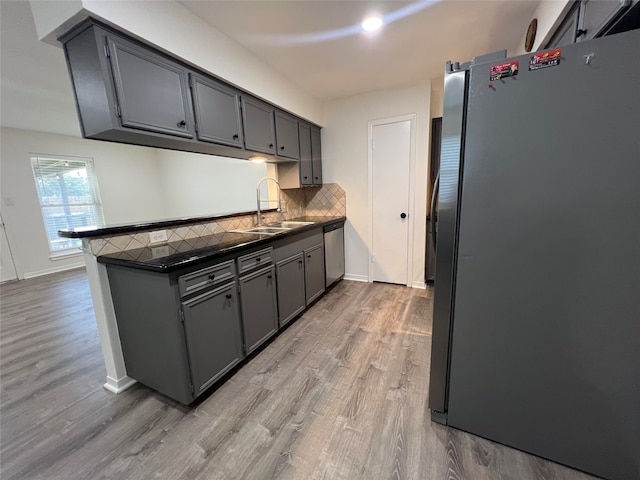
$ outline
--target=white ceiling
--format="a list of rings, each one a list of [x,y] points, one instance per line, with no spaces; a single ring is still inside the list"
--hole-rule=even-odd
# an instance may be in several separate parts
[[[466,61],[475,56],[503,49],[515,50],[525,32],[539,1],[509,0],[480,0],[356,1],[303,0],[299,1],[215,1],[179,0],[184,6],[255,54],[285,76],[319,99],[326,100],[387,88],[414,85],[443,75],[445,60]],[[386,17],[413,12],[387,25],[376,36],[360,33],[359,24],[365,16],[374,12]],[[350,28],[356,33],[344,37],[320,40],[324,37]]]
[[[474,56],[502,49],[515,50],[539,1],[509,0],[463,0],[405,2],[401,1],[326,1],[309,0],[287,1],[202,1],[182,0],[183,5],[262,59],[319,100],[327,100],[380,89],[414,85],[442,75],[444,62],[448,60],[466,61]],[[0,0],[0,68],[1,100],[0,123],[4,126],[79,136],[80,134],[71,87],[62,49],[38,41],[28,2]],[[377,35],[369,36],[357,33],[338,38],[316,41],[316,37],[357,26],[365,14],[376,12],[383,15],[403,14],[404,8],[414,12],[387,25]]]

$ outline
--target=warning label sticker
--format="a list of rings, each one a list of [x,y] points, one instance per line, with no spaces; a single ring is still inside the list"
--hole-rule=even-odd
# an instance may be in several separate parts
[[[561,49],[556,49],[546,52],[538,53],[531,56],[529,62],[529,71],[550,67],[556,66],[560,64],[561,56]]]
[[[490,80],[493,81],[498,80],[502,78],[510,77],[514,76],[518,74],[519,65],[519,61],[515,60],[517,61],[513,61],[491,66],[490,71]]]

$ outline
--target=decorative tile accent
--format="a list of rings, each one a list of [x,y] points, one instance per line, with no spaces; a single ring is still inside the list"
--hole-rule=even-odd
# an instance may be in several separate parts
[[[264,224],[306,216],[346,216],[346,192],[336,183],[321,186],[282,190],[282,212],[271,212],[264,214]],[[256,214],[249,214],[224,219],[171,228],[166,228],[169,243],[182,241],[195,248],[200,238],[223,232],[251,228],[256,225]],[[138,233],[94,238],[89,240],[89,247],[92,254],[96,256],[143,248],[149,245],[149,232],[136,232]]]
[[[306,216],[346,216],[346,194],[342,188],[337,184],[326,184],[321,187],[315,188],[308,188],[305,193],[306,197]]]

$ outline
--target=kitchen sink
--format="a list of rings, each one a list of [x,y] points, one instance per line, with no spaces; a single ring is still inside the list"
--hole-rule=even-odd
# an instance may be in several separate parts
[[[285,227],[263,226],[259,227],[255,227],[250,229],[244,230],[237,230],[236,233],[246,233],[259,234],[274,235],[288,231],[291,228]]]
[[[270,224],[269,226],[272,227],[289,228],[287,229],[297,228],[308,225],[312,225],[316,222],[294,221],[281,221],[283,222],[278,222]]]

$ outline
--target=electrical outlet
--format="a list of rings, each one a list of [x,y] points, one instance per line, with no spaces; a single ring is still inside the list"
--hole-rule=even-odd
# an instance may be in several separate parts
[[[169,246],[167,245],[162,245],[164,246],[151,247],[152,258],[156,258],[168,256],[170,253]]]
[[[167,234],[167,230],[161,230],[157,231],[151,232],[149,234],[149,243],[151,244],[155,244],[165,242],[168,240]]]

